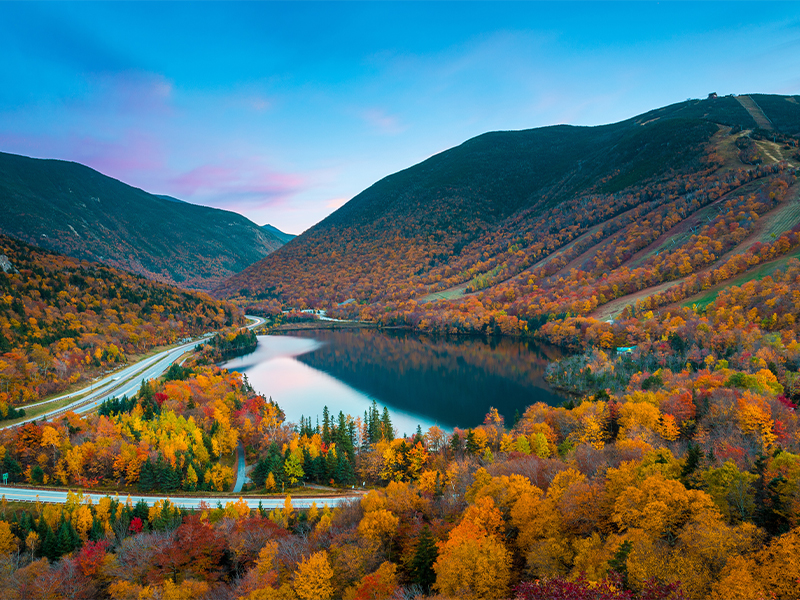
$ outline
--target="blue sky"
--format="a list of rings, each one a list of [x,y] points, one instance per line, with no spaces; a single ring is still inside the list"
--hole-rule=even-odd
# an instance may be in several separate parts
[[[0,151],[77,161],[148,191],[239,212],[260,224],[268,222],[294,234],[303,231],[380,178],[489,130],[530,128],[560,123],[591,125],[614,122],[657,107],[715,92],[800,94],[800,3],[692,2],[638,3],[323,2],[170,3],[0,2]]]

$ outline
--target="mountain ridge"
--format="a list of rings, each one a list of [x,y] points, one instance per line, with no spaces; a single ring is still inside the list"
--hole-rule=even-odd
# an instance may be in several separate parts
[[[720,177],[732,169],[750,169],[756,161],[793,160],[794,146],[785,151],[776,140],[779,136],[785,145],[797,143],[791,136],[800,129],[800,108],[795,97],[753,95],[775,124],[776,132],[759,131],[752,116],[734,96],[687,101],[649,111],[617,123],[592,127],[557,125],[532,130],[488,132],[377,181],[282,250],[254,264],[217,287],[214,293],[231,298],[244,291],[246,303],[273,300],[286,304],[330,307],[352,298],[363,305],[410,300],[484,276],[494,281],[541,260],[597,225],[644,202],[652,202],[661,187],[683,176],[691,188],[702,175]],[[549,215],[550,225],[532,225],[541,214]],[[507,264],[518,253],[526,255],[509,271]],[[637,199],[624,200],[633,193]]]
[[[96,260],[160,281],[189,288],[208,289],[225,277],[239,271],[283,245],[281,240],[238,214],[154,195],[102,174],[80,163],[50,159],[38,159],[0,152],[0,232],[24,241],[81,259]]]

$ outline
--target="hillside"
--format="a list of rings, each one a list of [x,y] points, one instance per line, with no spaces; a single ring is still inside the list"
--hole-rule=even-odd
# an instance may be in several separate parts
[[[194,205],[164,196],[155,196],[108,177],[80,164],[62,161],[33,159],[0,152],[0,232],[39,246],[82,259],[95,260],[163,282],[177,284],[185,288],[208,289],[226,277],[243,269],[283,245],[283,241],[240,215],[226,211]]]
[[[800,161],[795,133],[800,125],[800,105],[795,97],[753,96],[773,128],[764,131],[736,96],[693,100],[658,109],[619,123],[596,127],[556,126],[524,131],[487,133],[374,184],[288,246],[226,281],[215,292],[231,298],[244,291],[243,303],[274,310],[276,301],[293,306],[327,306],[345,315],[422,327],[474,331],[496,326],[511,333],[555,313],[590,313],[598,304],[708,268],[747,239],[760,213],[772,210],[786,195]],[[735,220],[740,232],[727,232],[722,251],[701,253],[711,231],[721,239],[721,220],[728,229]],[[749,219],[739,214],[744,208],[757,210]],[[574,285],[563,285],[569,275],[575,279]],[[605,290],[593,284],[612,281]]]
[[[185,337],[244,322],[240,312],[231,303],[214,301],[207,294],[182,290],[100,264],[51,253],[0,234],[0,395],[0,419],[5,418],[9,405],[23,404],[46,396],[126,362],[128,356],[142,354],[159,345],[171,344]]]
[[[273,226],[269,224],[262,225],[263,230],[271,234],[283,242],[284,244],[289,242],[297,236],[293,234],[286,233]]]

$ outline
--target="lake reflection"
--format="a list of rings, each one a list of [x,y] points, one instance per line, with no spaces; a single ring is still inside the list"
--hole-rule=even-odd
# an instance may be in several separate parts
[[[259,392],[274,399],[285,412],[288,421],[298,422],[301,415],[317,417],[325,404],[334,413],[362,415],[374,398],[379,406],[388,406],[399,434],[413,433],[419,423],[424,430],[435,424],[445,429],[473,427],[481,423],[490,406],[497,408],[510,424],[516,410],[522,413],[527,406],[535,402],[559,404],[564,400],[552,392],[544,380],[544,372],[548,361],[560,357],[556,350],[512,339],[485,340],[478,338],[432,338],[407,332],[391,333],[363,329],[359,330],[324,330],[295,332],[286,336],[260,336],[256,352],[227,362],[224,367],[246,373],[251,384]]]

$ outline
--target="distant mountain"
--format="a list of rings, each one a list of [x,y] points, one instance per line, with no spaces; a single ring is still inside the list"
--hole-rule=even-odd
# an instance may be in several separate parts
[[[800,96],[715,96],[679,103],[614,124],[592,127],[560,125],[529,130],[486,133],[379,181],[285,247],[234,276],[215,290],[218,295],[232,297],[244,291],[251,302],[275,298],[289,305],[335,306],[352,298],[358,302],[347,304],[350,317],[403,313],[399,302],[429,300],[434,292],[449,300],[468,292],[483,289],[527,271],[578,239],[577,254],[591,249],[592,244],[622,242],[610,236],[632,231],[653,210],[675,211],[669,203],[684,200],[696,211],[734,178],[736,186],[753,177],[763,177],[763,165],[798,165],[797,140],[792,137],[800,132]],[[596,267],[599,277],[633,257],[632,250]],[[673,219],[653,214],[652,218],[669,225]],[[626,221],[635,208],[639,217]],[[742,169],[740,179],[729,173]],[[537,281],[538,271],[525,281]],[[687,231],[698,225],[686,222]]]
[[[282,240],[240,215],[227,211],[194,205],[173,198],[153,195],[101,174],[85,166],[71,162],[36,159],[0,152],[0,232],[35,245],[79,258],[98,261],[161,281],[188,288],[207,289],[262,258],[283,245]]]
[[[269,224],[262,225],[262,229],[270,233],[285,243],[287,243],[296,237],[296,235],[283,232],[277,228]]]

